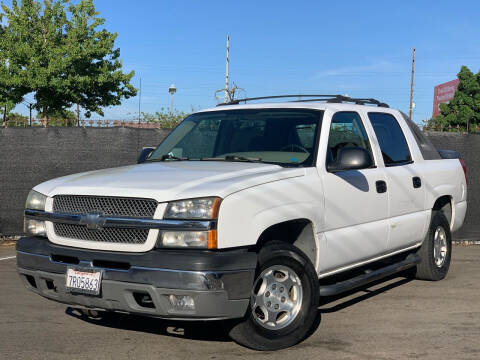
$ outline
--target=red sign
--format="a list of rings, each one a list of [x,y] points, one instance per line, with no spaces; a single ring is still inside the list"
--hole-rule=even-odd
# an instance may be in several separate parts
[[[433,113],[432,117],[437,117],[440,113],[439,105],[442,103],[447,103],[452,100],[460,80],[456,79],[451,81],[435,86],[434,90]]]

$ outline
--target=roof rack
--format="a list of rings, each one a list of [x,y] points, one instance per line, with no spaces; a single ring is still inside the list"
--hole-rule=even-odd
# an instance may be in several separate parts
[[[352,103],[360,105],[375,105],[379,107],[384,107],[388,108],[389,105],[372,98],[352,98],[348,96],[340,95],[324,95],[299,94],[297,95],[279,95],[237,99],[231,100],[233,101],[218,104],[217,106],[236,105],[242,103],[246,103],[250,101],[263,100],[269,99],[292,98],[299,98],[296,100],[291,100],[291,102],[313,102],[322,101],[330,103]]]

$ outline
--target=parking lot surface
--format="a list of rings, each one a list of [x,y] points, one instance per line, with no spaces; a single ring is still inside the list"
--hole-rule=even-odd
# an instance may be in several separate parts
[[[480,359],[480,246],[455,247],[450,272],[446,280],[438,282],[425,282],[397,277],[321,306],[322,322],[316,332],[308,339],[295,347],[277,352],[257,352],[241,347],[228,339],[220,322],[207,323],[197,322],[179,323],[119,314],[103,319],[90,319],[63,305],[49,301],[26,290],[16,273],[14,256],[15,252],[13,246],[0,246],[0,359],[244,359],[473,359]]]

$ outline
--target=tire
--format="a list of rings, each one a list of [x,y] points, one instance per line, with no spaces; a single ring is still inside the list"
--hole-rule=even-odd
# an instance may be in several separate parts
[[[452,243],[449,223],[444,214],[438,211],[433,211],[431,221],[428,232],[417,254],[420,255],[421,261],[416,268],[416,279],[435,281],[441,280],[445,278],[448,272],[450,264],[452,249]]]
[[[257,272],[251,294],[250,306],[245,317],[231,328],[229,335],[236,342],[251,349],[265,351],[284,349],[299,343],[314,332],[320,323],[319,302],[319,288],[318,277],[313,265],[304,253],[292,245],[276,241],[267,243],[259,252]],[[283,311],[289,305],[291,310]]]

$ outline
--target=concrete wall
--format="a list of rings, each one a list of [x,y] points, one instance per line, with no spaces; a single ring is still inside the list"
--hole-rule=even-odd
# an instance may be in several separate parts
[[[118,128],[53,128],[14,128],[0,129],[0,234],[15,235],[22,232],[24,203],[29,190],[38,183],[57,177],[84,171],[134,164],[142,147],[156,145],[168,134],[168,130],[150,129]],[[465,225],[454,237],[459,240],[480,240],[480,224],[476,219],[480,214],[480,155],[480,135],[432,132],[428,134],[437,148],[458,150],[462,155],[468,167],[469,190],[468,196],[469,206]]]
[[[459,151],[467,167],[468,191],[468,208],[464,226],[458,232],[454,234],[454,238],[458,240],[480,240],[480,223],[478,219],[480,215],[480,134],[469,134],[441,132],[429,132],[427,134],[431,140],[438,149],[446,149]]]
[[[165,130],[151,129],[117,128],[69,128],[52,127],[48,128],[4,128],[0,130],[0,234],[10,235],[22,233],[24,203],[29,190],[34,186],[46,180],[70,174],[86,171],[132,164],[136,163],[137,157],[143,146],[156,146],[169,132]]]

